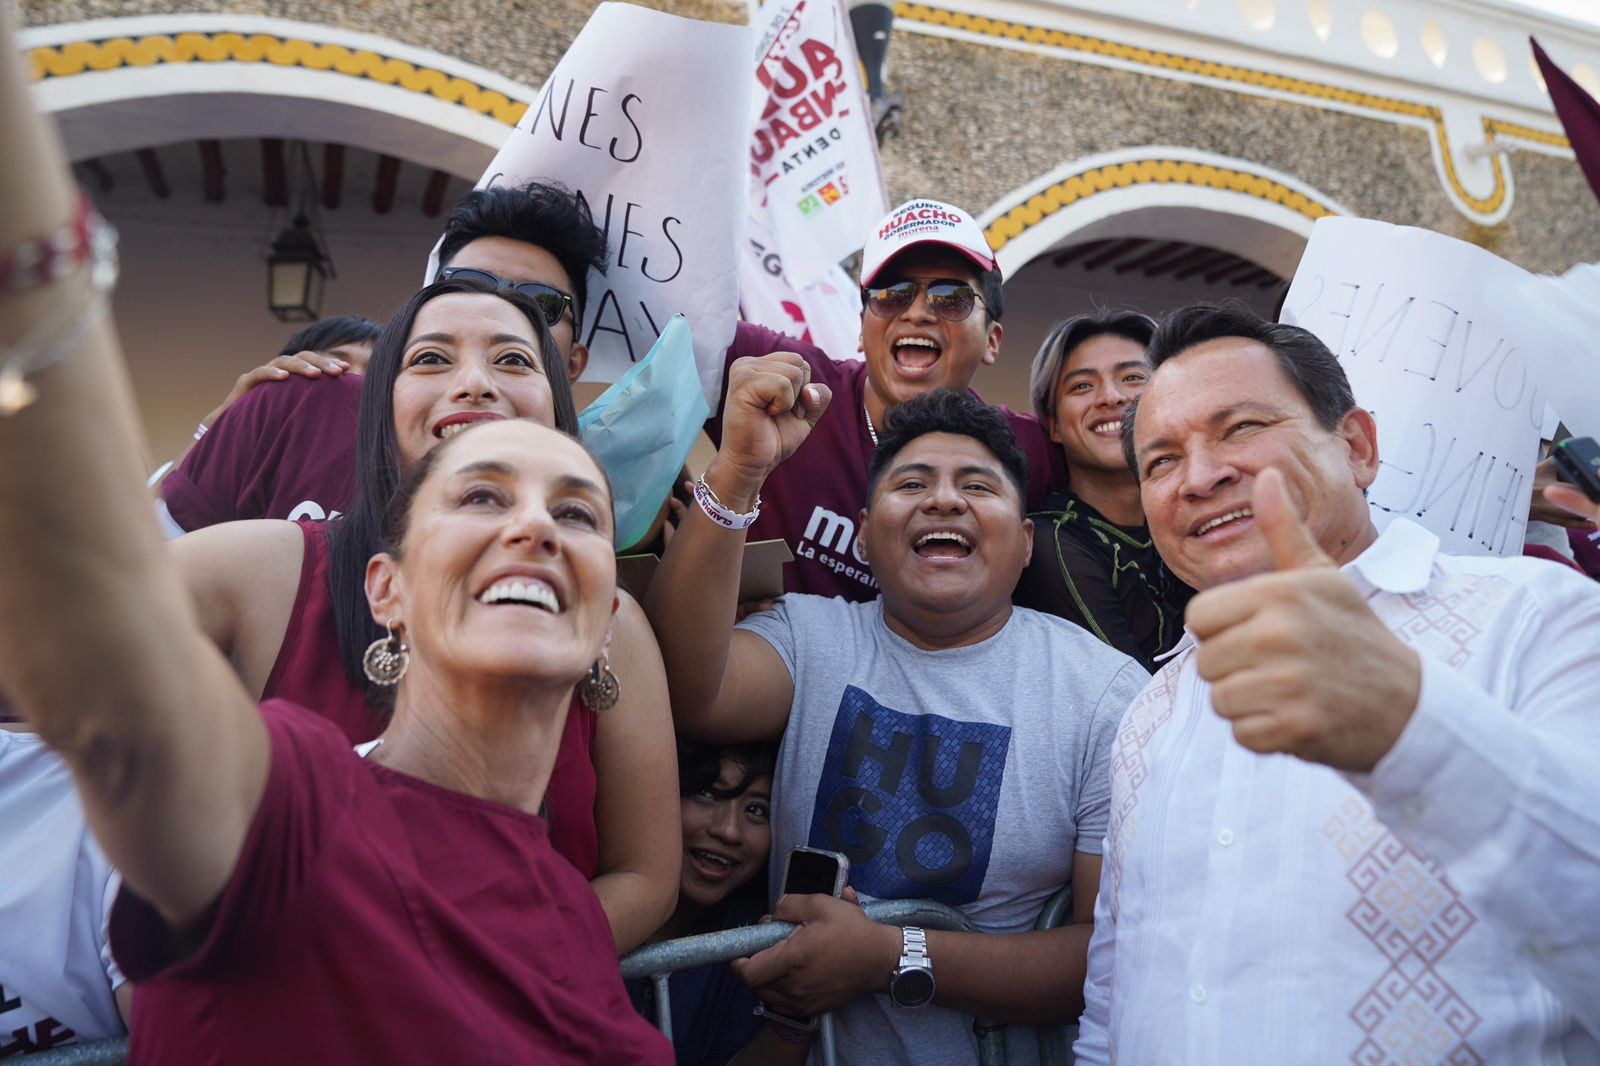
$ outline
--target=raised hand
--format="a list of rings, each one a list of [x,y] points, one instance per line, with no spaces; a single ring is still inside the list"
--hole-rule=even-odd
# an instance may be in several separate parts
[[[1279,471],[1268,469],[1256,479],[1251,499],[1256,527],[1266,539],[1277,571],[1206,590],[1190,601],[1185,622],[1200,642],[1196,667],[1210,684],[1215,711],[1229,722],[1240,745],[1260,753],[1284,753],[1350,771],[1370,771],[1395,743],[1416,707],[1421,687],[1421,662],[1416,652],[1397,639],[1371,609],[1358,588],[1320,547],[1293,508]]]
[[[796,353],[780,352],[761,357],[740,358],[731,365],[724,408],[721,450],[707,472],[706,479],[726,505],[741,510],[747,509],[767,476],[803,443],[832,399],[828,386],[810,382],[810,366]]]

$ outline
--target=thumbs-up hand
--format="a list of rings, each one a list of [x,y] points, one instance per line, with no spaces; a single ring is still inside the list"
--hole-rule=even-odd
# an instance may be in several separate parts
[[[1395,637],[1372,610],[1356,585],[1341,573],[1297,514],[1280,472],[1268,468],[1257,477],[1252,494],[1254,524],[1267,543],[1276,571],[1202,591],[1189,604],[1185,622],[1200,643],[1196,661],[1200,675],[1212,684],[1211,697],[1216,712],[1230,722],[1240,745],[1260,753],[1285,753],[1347,771],[1370,771],[1397,741],[1417,703],[1422,685],[1419,655]]]

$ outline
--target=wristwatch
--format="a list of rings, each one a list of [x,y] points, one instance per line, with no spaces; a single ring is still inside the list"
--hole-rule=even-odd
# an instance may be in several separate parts
[[[926,934],[922,928],[903,927],[903,952],[898,965],[891,977],[890,996],[893,1003],[900,1007],[913,1008],[927,1005],[934,997],[936,984],[928,951]]]

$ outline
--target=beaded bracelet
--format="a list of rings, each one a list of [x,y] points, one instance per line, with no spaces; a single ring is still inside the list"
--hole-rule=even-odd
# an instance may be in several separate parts
[[[11,416],[31,405],[37,399],[37,388],[26,380],[26,375],[52,366],[74,351],[92,326],[105,314],[108,304],[106,297],[117,277],[116,232],[94,209],[87,196],[80,194],[77,213],[70,223],[45,236],[24,242],[0,259],[0,295],[8,295],[59,282],[88,264],[86,293],[81,300],[36,324],[23,340],[8,349],[0,346],[0,417]]]

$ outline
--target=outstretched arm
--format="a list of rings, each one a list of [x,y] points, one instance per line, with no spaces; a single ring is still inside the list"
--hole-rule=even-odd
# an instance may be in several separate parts
[[[72,768],[92,827],[124,879],[176,927],[190,924],[216,898],[230,875],[264,786],[269,753],[264,725],[225,660],[202,633],[151,515],[139,458],[142,453],[131,396],[112,329],[103,323],[89,330],[59,364],[31,375],[37,402],[0,421],[0,687]],[[75,208],[72,188],[56,137],[32,111],[9,4],[0,6],[0,256],[69,222]],[[84,313],[87,275],[82,272],[21,292],[0,292],[0,360],[31,332]]]
[[[673,712],[679,731],[701,740],[726,743],[777,738],[783,732],[793,695],[793,683],[780,657],[763,638],[734,629],[740,571],[746,533],[714,522],[700,506],[694,506],[673,536],[670,548],[647,593],[645,607],[660,644],[671,691]],[[776,353],[758,358],[743,358],[732,363],[724,410],[721,448],[703,476],[706,485],[726,509],[743,515],[753,509],[766,477],[803,442],[832,397],[826,385],[810,383],[810,367],[794,353]]]

